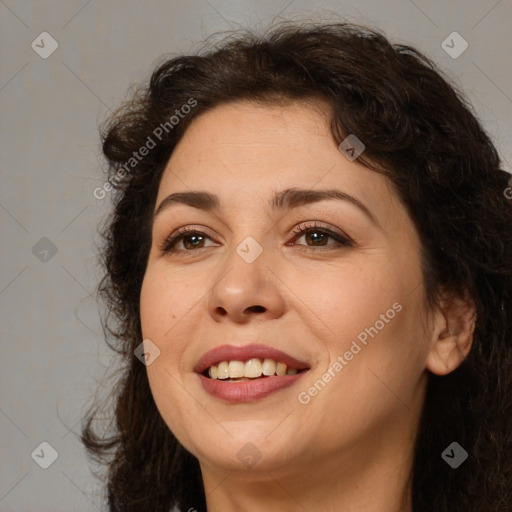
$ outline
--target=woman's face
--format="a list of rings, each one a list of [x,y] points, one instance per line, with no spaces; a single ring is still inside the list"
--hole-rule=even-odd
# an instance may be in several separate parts
[[[141,293],[141,320],[146,352],[160,354],[146,368],[156,407],[178,440],[199,459],[203,470],[326,468],[329,460],[345,456],[355,464],[389,453],[406,438],[411,440],[416,428],[426,382],[426,361],[432,337],[426,328],[418,236],[403,205],[386,178],[359,165],[339,149],[330,133],[326,107],[296,102],[287,106],[259,106],[245,101],[221,105],[196,118],[176,147],[163,175],[155,207],[153,241]],[[200,374],[205,365],[217,366],[217,380]],[[166,240],[187,228],[194,232],[167,244]],[[175,193],[203,195],[165,199]],[[275,370],[286,375],[254,377]],[[229,345],[204,360],[205,353]],[[236,352],[236,347],[259,346]]]

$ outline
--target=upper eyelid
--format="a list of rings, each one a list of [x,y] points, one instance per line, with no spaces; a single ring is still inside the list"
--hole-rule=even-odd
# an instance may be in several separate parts
[[[315,229],[331,231],[340,236],[351,238],[344,231],[337,227],[332,227],[328,224],[321,221],[316,221],[313,220],[307,221],[294,222],[290,227],[285,230],[288,235],[298,231],[301,226],[303,231],[310,229]],[[185,225],[175,229],[169,235],[165,235],[164,238],[168,239],[197,231],[204,231],[206,235],[210,236],[212,238],[219,238],[218,236],[213,234],[211,229],[199,224],[197,225],[191,224],[189,225]]]
[[[343,230],[338,227],[329,225],[322,225],[323,223],[316,221],[303,221],[298,223],[292,231],[292,233],[304,233],[310,230],[318,229],[320,231],[325,231],[332,234],[331,236],[335,235],[341,237],[346,238],[352,241],[352,237],[351,237]],[[309,226],[308,223],[312,223]]]

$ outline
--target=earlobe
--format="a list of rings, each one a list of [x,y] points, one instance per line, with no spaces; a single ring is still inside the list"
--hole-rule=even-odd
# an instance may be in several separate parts
[[[457,369],[470,352],[472,345],[476,319],[476,308],[471,298],[457,298],[453,299],[436,314],[436,327],[433,331],[430,350],[427,357],[426,364],[427,369],[437,375],[446,375]]]

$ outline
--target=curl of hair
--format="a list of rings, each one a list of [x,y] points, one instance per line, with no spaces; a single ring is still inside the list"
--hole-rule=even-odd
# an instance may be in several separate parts
[[[130,99],[108,118],[102,129],[102,147],[114,189],[113,211],[102,230],[104,242],[101,254],[105,273],[98,290],[109,311],[107,330],[124,364],[117,386],[113,389],[115,433],[104,439],[92,428],[99,405],[95,405],[84,420],[81,439],[91,457],[109,467],[106,482],[110,511],[169,511],[173,505],[186,509],[207,510],[198,460],[181,445],[163,421],[152,398],[144,367],[132,353],[142,340],[139,298],[151,243],[151,223],[160,179],[171,154],[190,123],[200,114],[218,105],[244,99],[264,104],[320,99],[330,105],[332,134],[338,144],[349,134],[355,134],[367,147],[357,162],[389,177],[420,235],[426,302],[433,309],[447,292],[470,296],[476,304],[477,318],[472,349],[460,368],[441,378],[430,373],[411,475],[414,512],[501,512],[512,509],[512,202],[503,195],[510,175],[501,169],[500,157],[464,96],[424,54],[409,46],[391,43],[378,30],[349,23],[305,24],[283,23],[260,36],[246,30],[194,55],[174,57],[159,64],[147,84],[138,87]],[[441,453],[454,439],[465,448],[470,457],[455,471],[442,460]],[[198,103],[172,129],[164,130],[160,140],[153,132],[192,99]],[[149,135],[157,145],[119,180],[119,171],[147,141]]]

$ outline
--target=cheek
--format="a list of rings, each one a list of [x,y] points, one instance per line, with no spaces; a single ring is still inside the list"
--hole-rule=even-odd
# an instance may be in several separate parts
[[[336,393],[340,401],[347,401],[348,396],[352,397],[349,401],[353,415],[358,416],[357,411],[363,418],[367,415],[386,416],[394,411],[398,413],[415,402],[425,377],[425,363],[427,351],[426,338],[422,337],[417,309],[413,301],[402,300],[394,302],[391,306],[384,304],[382,308],[373,309],[373,314],[366,314],[366,323],[362,329],[358,326],[353,329],[352,335],[344,339],[343,347],[331,356],[333,361],[339,360],[338,356],[342,354],[343,362],[342,379],[339,379]]]
[[[143,336],[148,338],[158,340],[161,344],[175,336],[173,329],[181,322],[186,321],[186,315],[198,299],[190,293],[195,287],[188,281],[184,281],[165,269],[160,269],[155,266],[155,268],[149,267],[143,280],[140,298],[140,312]]]
[[[408,272],[389,265],[377,265],[372,269],[366,267],[364,272],[353,269],[349,272],[333,273],[325,290],[309,288],[315,294],[307,296],[315,301],[321,318],[325,318],[329,333],[322,339],[329,354],[329,361],[321,371],[330,372],[331,378],[326,374],[326,379],[335,383],[331,392],[339,394],[340,400],[346,402],[349,395],[374,404],[378,409],[380,400],[387,396],[392,402],[397,400],[392,393],[402,390],[411,399],[424,372],[427,348],[427,338],[421,326],[423,306],[421,298],[422,287],[418,286],[413,293],[411,283],[422,278],[415,268]],[[332,379],[332,373],[340,377]]]
[[[159,319],[165,306],[164,301],[165,298],[164,289],[158,285],[158,280],[154,279],[151,273],[146,273],[141,289],[140,302],[140,314],[142,331],[143,337],[156,341],[160,340],[162,336],[159,327],[160,324]]]
[[[331,359],[329,366],[322,375],[318,375],[308,384],[313,387],[303,391],[310,395],[309,413],[324,418],[322,429],[325,435],[322,449],[329,450],[330,445],[339,441],[340,432],[345,431],[342,443],[368,435],[377,428],[385,428],[414,408],[413,404],[421,397],[421,388],[424,375],[421,352],[412,337],[407,307],[403,307],[400,312],[376,333],[370,327],[374,327],[375,319],[366,332],[368,336],[365,344],[358,340],[356,336],[349,336],[338,343],[338,347],[330,352]],[[333,410],[337,414],[329,414]],[[359,330],[355,327],[353,333]]]
[[[374,266],[366,265],[363,271],[355,266],[346,266],[340,269],[336,268],[323,278],[324,286],[309,286],[307,296],[314,310],[319,312],[319,316],[324,320],[334,340],[330,352],[334,351],[342,353],[349,348],[352,340],[359,339],[363,344],[366,339],[371,339],[371,335],[368,331],[375,334],[375,323],[379,332],[389,331],[389,327],[401,313],[396,310],[401,309],[400,298],[403,294],[399,280],[394,279],[387,266],[376,263]]]
[[[179,333],[185,327],[186,319],[182,319],[186,313],[184,301],[176,301],[175,296],[183,297],[183,293],[176,286],[174,282],[171,287],[168,279],[160,273],[148,271],[143,281],[140,298],[140,314],[143,339],[148,339],[158,347],[159,355],[152,364],[146,367],[148,378],[152,392],[158,407],[161,399],[172,396],[174,402],[178,397],[177,380],[185,344],[180,342]],[[167,419],[168,413],[162,415]]]
[[[159,356],[146,368],[149,385],[156,405],[162,418],[173,433],[183,439],[187,439],[187,430],[190,426],[181,411],[185,411],[187,406],[186,394],[183,393],[183,386],[178,372],[182,354],[185,344],[181,343],[175,332],[186,323],[185,313],[190,308],[182,301],[176,300],[175,297],[184,297],[183,291],[175,280],[171,280],[164,272],[148,267],[141,289],[140,302],[140,313],[143,339],[150,339],[160,350]]]
[[[191,278],[157,263],[149,266],[142,284],[140,299],[140,313],[142,332],[144,339],[149,339],[159,348],[160,354],[153,364],[147,366],[148,377],[156,401],[169,397],[173,397],[173,404],[180,402],[184,395],[182,377],[189,370],[185,367],[188,360],[185,356],[190,343],[191,335],[197,327],[197,309],[204,292],[199,286],[200,276],[196,275],[197,283]]]

